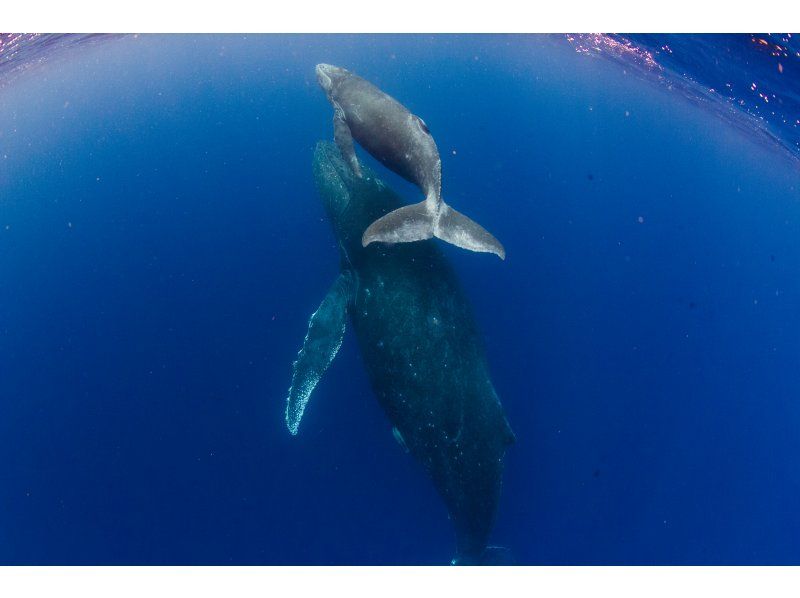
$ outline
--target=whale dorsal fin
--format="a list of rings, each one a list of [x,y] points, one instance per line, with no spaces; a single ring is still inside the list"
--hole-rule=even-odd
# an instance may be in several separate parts
[[[339,275],[331,287],[319,307],[311,316],[306,336],[302,347],[293,365],[292,381],[287,400],[286,415],[286,424],[291,434],[297,434],[300,422],[311,393],[339,350],[344,336],[348,306],[353,289],[353,275],[348,271]]]
[[[414,115],[413,115],[422,131],[430,136],[430,132],[429,128],[425,122],[421,117]]]

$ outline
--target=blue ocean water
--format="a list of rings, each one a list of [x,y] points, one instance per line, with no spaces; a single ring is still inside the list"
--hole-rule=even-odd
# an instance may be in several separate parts
[[[147,36],[3,39],[0,90],[0,564],[447,564],[455,544],[445,508],[420,466],[399,448],[371,390],[352,330],[312,398],[297,438],[286,432],[284,410],[291,369],[309,320],[339,270],[337,247],[312,179],[311,162],[315,142],[332,138],[331,109],[314,78],[315,63],[343,65],[384,89],[426,120],[443,156],[443,198],[497,235],[507,249],[506,261],[440,244],[462,281],[483,334],[494,384],[518,440],[507,452],[503,492],[492,542],[510,548],[519,564],[800,564],[800,400],[800,164],[798,150],[797,36]],[[421,200],[418,190],[356,150],[408,203]],[[781,47],[786,56],[764,55],[759,38]],[[754,103],[766,86],[769,102]]]

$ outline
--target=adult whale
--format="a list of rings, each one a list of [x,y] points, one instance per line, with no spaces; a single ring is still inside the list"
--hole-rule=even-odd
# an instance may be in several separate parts
[[[361,177],[356,177],[332,144],[320,142],[314,152],[314,177],[340,248],[341,272],[315,313],[311,317],[305,341],[294,364],[286,411],[286,422],[290,432],[296,435],[309,397],[341,346],[348,314],[355,330],[372,388],[392,424],[399,444],[421,462],[444,500],[455,528],[457,544],[455,563],[497,562],[498,548],[486,548],[499,499],[505,449],[515,439],[492,384],[479,335],[468,302],[440,249],[432,244],[373,245],[363,248],[360,239],[365,224],[399,206],[399,197],[365,168]]]
[[[356,176],[361,177],[361,169],[354,150],[353,139],[383,164],[420,188],[427,197],[420,203],[399,208],[373,222],[364,232],[361,243],[365,246],[376,241],[388,243],[409,242],[436,237],[468,250],[494,253],[504,260],[505,251],[501,243],[480,225],[448,206],[441,198],[441,162],[436,144],[425,123],[396,100],[362,78],[343,68],[319,63],[316,67],[317,80],[334,108],[334,132],[335,142]]]

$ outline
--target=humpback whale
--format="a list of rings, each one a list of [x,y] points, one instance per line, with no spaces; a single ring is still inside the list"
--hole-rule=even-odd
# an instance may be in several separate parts
[[[399,197],[364,166],[359,177],[333,144],[320,141],[314,152],[314,178],[339,246],[341,272],[310,319],[304,343],[294,364],[285,413],[288,430],[296,435],[309,398],[343,342],[348,317],[354,329],[373,391],[393,427],[392,431],[401,449],[411,454],[423,466],[444,501],[455,529],[457,549],[454,564],[496,563],[499,549],[487,546],[500,494],[504,454],[514,437],[492,383],[480,336],[467,301],[454,272],[436,244],[361,245],[361,232],[366,224],[402,205]]]
[[[334,109],[334,139],[342,155],[356,176],[361,177],[361,167],[356,156],[353,143],[354,138],[367,151],[387,167],[419,187],[427,198],[419,203],[399,208],[375,221],[364,231],[362,242],[364,246],[374,242],[395,243],[416,241],[436,237],[462,248],[474,251],[494,253],[504,260],[505,251],[501,243],[477,223],[447,205],[441,198],[441,162],[436,144],[425,122],[393,98],[362,78],[343,68],[327,64],[317,64],[316,71],[318,82]]]

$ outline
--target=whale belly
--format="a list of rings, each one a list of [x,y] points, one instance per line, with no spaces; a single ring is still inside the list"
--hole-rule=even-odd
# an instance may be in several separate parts
[[[513,436],[492,385],[472,314],[452,272],[437,252],[423,246],[398,245],[387,252],[392,259],[382,259],[380,265],[359,274],[359,289],[351,315],[371,383],[381,405],[413,456],[423,464],[445,502],[455,525],[460,554],[473,556],[485,547],[493,522],[501,487],[502,457]]]
[[[422,186],[422,177],[420,159],[430,153],[419,146],[419,139],[409,125],[412,115],[405,107],[390,96],[364,80],[348,81],[347,86],[339,92],[338,101],[344,112],[353,138],[371,155],[388,168],[412,183]]]

